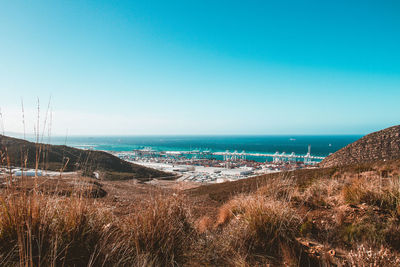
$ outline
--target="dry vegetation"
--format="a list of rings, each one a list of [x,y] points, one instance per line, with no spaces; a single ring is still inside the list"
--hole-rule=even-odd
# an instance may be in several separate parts
[[[116,216],[110,207],[97,199],[89,198],[80,193],[67,196],[56,194],[47,194],[40,192],[34,188],[30,190],[18,190],[16,186],[12,185],[4,189],[0,197],[0,265],[5,266],[149,266],[173,266],[184,261],[185,252],[193,239],[194,230],[191,223],[188,211],[181,196],[171,196],[165,199],[157,197],[148,200],[148,204],[140,207],[131,206],[132,212],[126,216]],[[85,192],[85,190],[74,190],[78,192]]]
[[[170,190],[152,185],[113,181],[97,181],[77,175],[73,177],[14,177],[10,174],[4,174],[0,195],[0,266],[267,266],[398,266],[400,262],[400,191],[399,161],[372,164],[337,168],[306,170],[276,174],[241,181],[186,190]],[[140,194],[135,198],[133,188],[141,189]]]
[[[198,196],[208,191],[210,199],[219,200],[221,204],[214,221],[207,215],[198,220],[197,228],[208,240],[202,248],[204,252],[203,264],[240,266],[273,265],[310,266],[400,266],[400,188],[400,161],[391,161],[365,165],[350,166],[339,168],[320,169],[299,171],[261,177],[250,180],[224,185],[220,188],[216,185],[190,190],[190,194]],[[228,198],[229,186],[234,196]]]

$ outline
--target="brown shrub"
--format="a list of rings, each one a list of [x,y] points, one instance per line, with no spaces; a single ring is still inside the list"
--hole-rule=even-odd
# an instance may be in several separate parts
[[[376,206],[394,213],[398,214],[398,209],[400,202],[400,183],[399,178],[373,179],[360,178],[358,179],[354,179],[351,183],[344,186],[342,191],[343,197],[345,201],[351,204],[355,204],[366,203],[366,204]]]
[[[219,227],[229,223],[230,220],[237,215],[242,214],[245,210],[245,202],[246,204],[248,198],[252,198],[251,197],[242,195],[244,196],[239,196],[231,200],[223,205],[219,208],[217,217],[216,226]]]
[[[140,265],[143,260],[157,266],[174,266],[184,260],[185,253],[190,247],[194,237],[195,232],[190,219],[190,214],[181,196],[172,196],[170,197],[156,197],[150,202],[148,206],[140,210],[133,215],[126,218],[122,225],[123,234],[122,239],[130,247],[134,249],[133,253],[134,257],[133,261],[135,265]]]
[[[339,201],[337,196],[340,192],[341,186],[341,182],[336,179],[321,179],[315,181],[308,187],[301,190],[297,188],[294,192],[292,198],[297,202],[310,208],[315,209],[321,207],[327,207],[336,205]]]
[[[225,224],[234,217],[236,219],[230,222],[228,226],[222,231],[220,239],[222,242],[221,246],[225,246],[237,251],[241,251],[240,255],[242,259],[259,255],[266,260],[272,257],[280,257],[284,251],[287,255],[289,250],[294,254],[294,245],[296,242],[295,238],[298,232],[301,220],[297,213],[289,207],[288,203],[265,198],[259,195],[240,197],[234,199],[227,203],[223,208],[224,214],[229,211],[232,215],[229,220],[225,220]]]
[[[249,247],[253,246],[256,250],[261,249],[265,251],[270,251],[272,255],[277,255],[280,251],[280,247],[283,243],[289,245],[294,242],[301,220],[297,214],[285,203],[276,201],[267,200],[264,198],[256,197],[250,201],[249,201],[245,207],[245,212],[243,215],[243,219],[246,223],[246,230],[247,238],[246,242],[249,242]]]
[[[268,198],[285,201],[290,201],[293,195],[294,191],[296,187],[296,183],[295,179],[288,174],[284,176],[276,178],[270,180],[268,184],[263,186],[257,190],[257,193]]]
[[[197,229],[199,233],[203,233],[210,230],[212,227],[213,222],[211,218],[208,216],[203,216],[197,223]]]

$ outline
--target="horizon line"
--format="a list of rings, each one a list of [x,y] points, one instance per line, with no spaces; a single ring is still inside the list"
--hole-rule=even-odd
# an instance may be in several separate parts
[[[255,136],[253,137],[262,136],[289,136],[287,137],[294,136],[363,136],[367,134],[361,133],[325,133],[321,134],[315,133],[316,134],[311,133],[307,134],[301,133],[296,133],[290,134],[286,133],[278,134],[244,134],[226,133],[220,134],[216,133],[216,134],[211,133],[203,134],[160,134],[150,133],[148,134],[65,134],[67,135],[58,134],[50,135],[50,137],[63,137],[63,138],[67,137],[145,137],[149,136],[158,137],[172,137],[176,136],[189,137],[189,136],[198,137],[204,136],[205,137],[210,136],[208,137],[221,136],[250,136],[248,137]],[[15,135],[19,136],[32,137],[36,137],[37,135],[30,133],[9,132],[5,131],[4,135],[14,137]],[[41,135],[38,137],[45,138],[49,137],[48,135]]]

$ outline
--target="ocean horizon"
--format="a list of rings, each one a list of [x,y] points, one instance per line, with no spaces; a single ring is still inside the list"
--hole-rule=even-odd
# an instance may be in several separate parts
[[[144,135],[142,136],[61,136],[43,137],[43,142],[58,145],[65,145],[78,148],[98,150],[113,152],[120,152],[131,151],[135,149],[150,148],[157,151],[179,151],[202,150],[209,150],[213,152],[233,151],[253,153],[262,153],[269,154],[278,152],[280,153],[284,152],[288,154],[293,153],[300,155],[305,155],[308,150],[308,145],[311,145],[311,155],[325,157],[362,137],[362,135],[201,135],[157,135]],[[263,162],[267,159],[258,157],[256,158],[248,158]],[[34,137],[26,138],[27,139],[34,142]]]

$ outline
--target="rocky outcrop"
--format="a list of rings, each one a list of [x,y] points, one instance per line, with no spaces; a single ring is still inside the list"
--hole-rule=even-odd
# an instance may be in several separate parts
[[[326,158],[319,165],[323,167],[339,166],[362,163],[387,160],[400,159],[400,124],[386,129],[369,134],[339,150]]]

